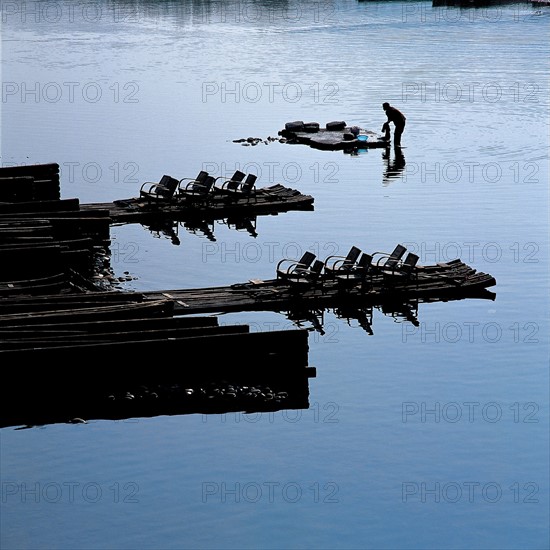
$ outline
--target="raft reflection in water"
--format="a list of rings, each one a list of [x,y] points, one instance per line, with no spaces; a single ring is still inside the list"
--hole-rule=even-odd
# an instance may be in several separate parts
[[[130,320],[93,322],[75,323],[63,329],[64,336],[48,337],[49,326],[36,325],[27,346],[13,343],[0,351],[0,357],[6,366],[22,360],[36,366],[14,378],[13,384],[4,384],[1,393],[3,405],[0,417],[0,427],[15,426],[31,426],[69,422],[73,419],[109,419],[113,420],[164,415],[205,414],[232,412],[259,412],[309,408],[309,378],[316,376],[315,369],[308,366],[308,331],[302,330],[252,332],[248,325],[218,325],[217,317],[196,318],[197,328],[185,326],[191,319],[168,318],[157,320]],[[45,364],[77,363],[85,357],[91,366],[86,376],[68,377],[62,371],[40,368]],[[135,331],[133,335],[128,332],[132,324]],[[156,324],[160,325],[158,330],[151,328]],[[205,326],[198,326],[203,318]],[[126,330],[117,335],[116,330]]]
[[[452,298],[439,299],[435,298],[423,299],[415,299],[391,302],[385,302],[381,304],[374,304],[367,299],[360,299],[356,297],[349,301],[341,300],[336,307],[312,308],[304,307],[298,303],[294,307],[280,313],[285,315],[288,320],[292,322],[294,326],[316,332],[323,336],[327,333],[325,319],[328,314],[352,327],[358,327],[362,329],[369,335],[373,335],[374,314],[375,310],[397,323],[407,323],[414,327],[420,326],[419,315],[419,304],[424,303],[444,302],[462,300],[467,298]],[[475,298],[494,301],[496,297],[495,293],[488,290],[481,290]]]
[[[223,225],[232,230],[243,232],[247,232],[251,237],[255,238],[259,235],[256,231],[257,221],[257,217],[232,216],[227,218],[218,219],[210,218],[204,218],[190,219],[183,221],[168,218],[158,220],[142,225],[152,233],[154,237],[159,238],[163,237],[169,239],[176,246],[180,244],[179,234],[181,229],[185,230],[189,233],[203,237],[205,237],[212,242],[216,242],[215,229],[215,224]]]

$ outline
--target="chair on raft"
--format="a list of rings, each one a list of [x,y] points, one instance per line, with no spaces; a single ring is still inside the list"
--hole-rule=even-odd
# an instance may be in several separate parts
[[[236,170],[232,177],[228,179],[226,179],[220,184],[216,185],[215,191],[226,193],[233,192],[237,190],[243,182],[246,175],[245,173],[239,170]],[[223,177],[219,177],[215,179],[223,179]]]
[[[176,196],[178,200],[194,203],[201,202],[208,202],[208,200],[211,196],[211,192],[214,186],[216,178],[207,174],[203,179],[188,181],[183,188],[179,186],[178,191]],[[180,180],[180,184],[183,180]]]
[[[179,180],[179,185],[178,190],[194,184],[200,185],[204,183],[206,179],[210,174],[206,171],[201,170],[195,178],[183,178]]]
[[[284,258],[277,263],[276,272],[277,279],[284,279],[289,276],[293,275],[302,270],[309,270],[317,256],[314,253],[309,251],[303,253],[300,259]]]
[[[237,200],[241,198],[245,198],[249,200],[252,198],[257,199],[254,192],[257,176],[253,174],[248,174],[244,180],[245,181],[237,182],[234,180],[230,180],[222,185],[222,191],[226,193],[226,197],[230,200]]]
[[[338,255],[332,255],[326,258],[324,264],[325,275],[329,278],[334,278],[338,275],[350,270],[356,265],[358,259],[361,254],[361,250],[357,246],[352,246],[346,256]]]
[[[372,254],[373,258],[373,265],[378,269],[382,270],[391,269],[397,265],[400,261],[406,251],[406,247],[405,247],[399,243],[391,253],[383,252],[376,252]]]
[[[291,286],[292,291],[304,292],[311,289],[314,293],[318,286],[323,293],[323,278],[322,274],[325,263],[317,258],[309,268],[298,269],[289,274],[284,277],[284,281]]]
[[[417,280],[417,264],[419,260],[419,256],[413,253],[409,253],[403,261],[398,261],[396,264],[389,268],[383,268],[382,273],[385,284],[393,284],[411,280]]]
[[[143,183],[140,189],[140,199],[145,199],[149,203],[156,201],[170,202],[173,198],[178,188],[179,182],[178,180],[168,175],[164,175],[159,182],[147,182]]]
[[[339,287],[342,290],[346,290],[357,287],[359,286],[361,291],[363,291],[368,287],[367,282],[372,282],[372,278],[374,270],[372,263],[373,256],[367,253],[362,253],[357,263],[350,268],[337,273],[336,273],[335,277]]]

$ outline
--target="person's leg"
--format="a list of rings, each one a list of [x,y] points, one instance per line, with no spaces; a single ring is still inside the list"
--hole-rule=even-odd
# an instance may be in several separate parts
[[[400,146],[401,144],[401,136],[402,134],[404,129],[404,125],[400,125],[395,127],[394,136],[394,145],[396,146]]]

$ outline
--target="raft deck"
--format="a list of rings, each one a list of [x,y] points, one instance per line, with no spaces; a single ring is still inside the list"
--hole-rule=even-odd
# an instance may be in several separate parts
[[[404,301],[414,299],[428,301],[477,297],[494,299],[494,294],[486,291],[488,287],[496,285],[496,280],[489,274],[478,272],[458,259],[445,263],[418,267],[418,277],[414,279],[388,284],[382,276],[374,276],[367,287],[361,285],[343,290],[335,280],[323,280],[320,284],[300,286],[289,285],[280,279],[256,280],[225,286],[191,289],[152,291],[143,293],[144,300],[155,301],[168,298],[174,301],[174,315],[250,311],[285,311],[299,304],[305,307],[333,307],[343,303],[379,305],[390,302]]]
[[[286,124],[284,129],[279,131],[278,134],[286,139],[288,143],[293,144],[297,143],[307,145],[313,148],[324,150],[347,150],[352,151],[356,149],[386,148],[391,144],[390,140],[386,140],[382,135],[370,130],[362,129],[362,133],[367,137],[366,141],[356,138],[352,131],[352,127],[345,124],[329,123],[326,128],[319,128],[317,123],[300,124],[299,122],[295,122]]]
[[[115,201],[110,203],[81,204],[81,210],[107,210],[113,223],[127,223],[144,222],[160,219],[176,219],[181,220],[202,218],[221,219],[233,216],[250,216],[275,214],[292,210],[313,210],[314,197],[305,195],[297,190],[278,184],[258,189],[250,196],[236,197],[214,191],[206,199],[194,200],[148,201],[137,197]]]

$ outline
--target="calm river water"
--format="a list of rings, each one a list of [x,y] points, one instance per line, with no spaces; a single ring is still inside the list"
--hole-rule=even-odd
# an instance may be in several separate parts
[[[309,362],[318,372],[309,382],[310,409],[261,414],[181,415],[0,430],[1,501],[0,540],[1,549],[365,548],[374,549],[541,549],[549,547],[548,92],[550,11],[521,4],[481,9],[433,8],[430,2],[284,1],[175,2],[62,1],[1,2],[2,79],[1,164],[56,162],[61,166],[62,196],[98,203],[134,196],[142,183],[168,174],[178,178],[195,176],[201,169],[229,177],[238,167],[257,174],[260,187],[280,182],[315,197],[314,210],[257,218],[255,236],[218,221],[204,231],[179,226],[177,246],[165,235],[136,224],[112,228],[112,267],[117,275],[132,274],[126,289],[143,290],[210,286],[272,277],[277,260],[311,250],[322,258],[357,246],[366,251],[390,250],[402,242],[426,264],[458,258],[496,277],[495,299],[419,304],[418,326],[375,309],[371,336],[354,321],[324,312],[325,335],[311,331]],[[378,131],[384,121],[383,101],[399,107],[407,117],[401,158],[378,148],[352,155],[275,142],[245,147],[233,139],[275,136],[287,121],[342,121]],[[283,314],[244,313],[225,316],[222,322],[243,322],[260,331],[294,327]],[[79,378],[94,377],[93,365],[65,365]],[[185,368],[185,357],[162,357],[176,368]],[[122,357],[106,357],[114,368],[129,368]]]

